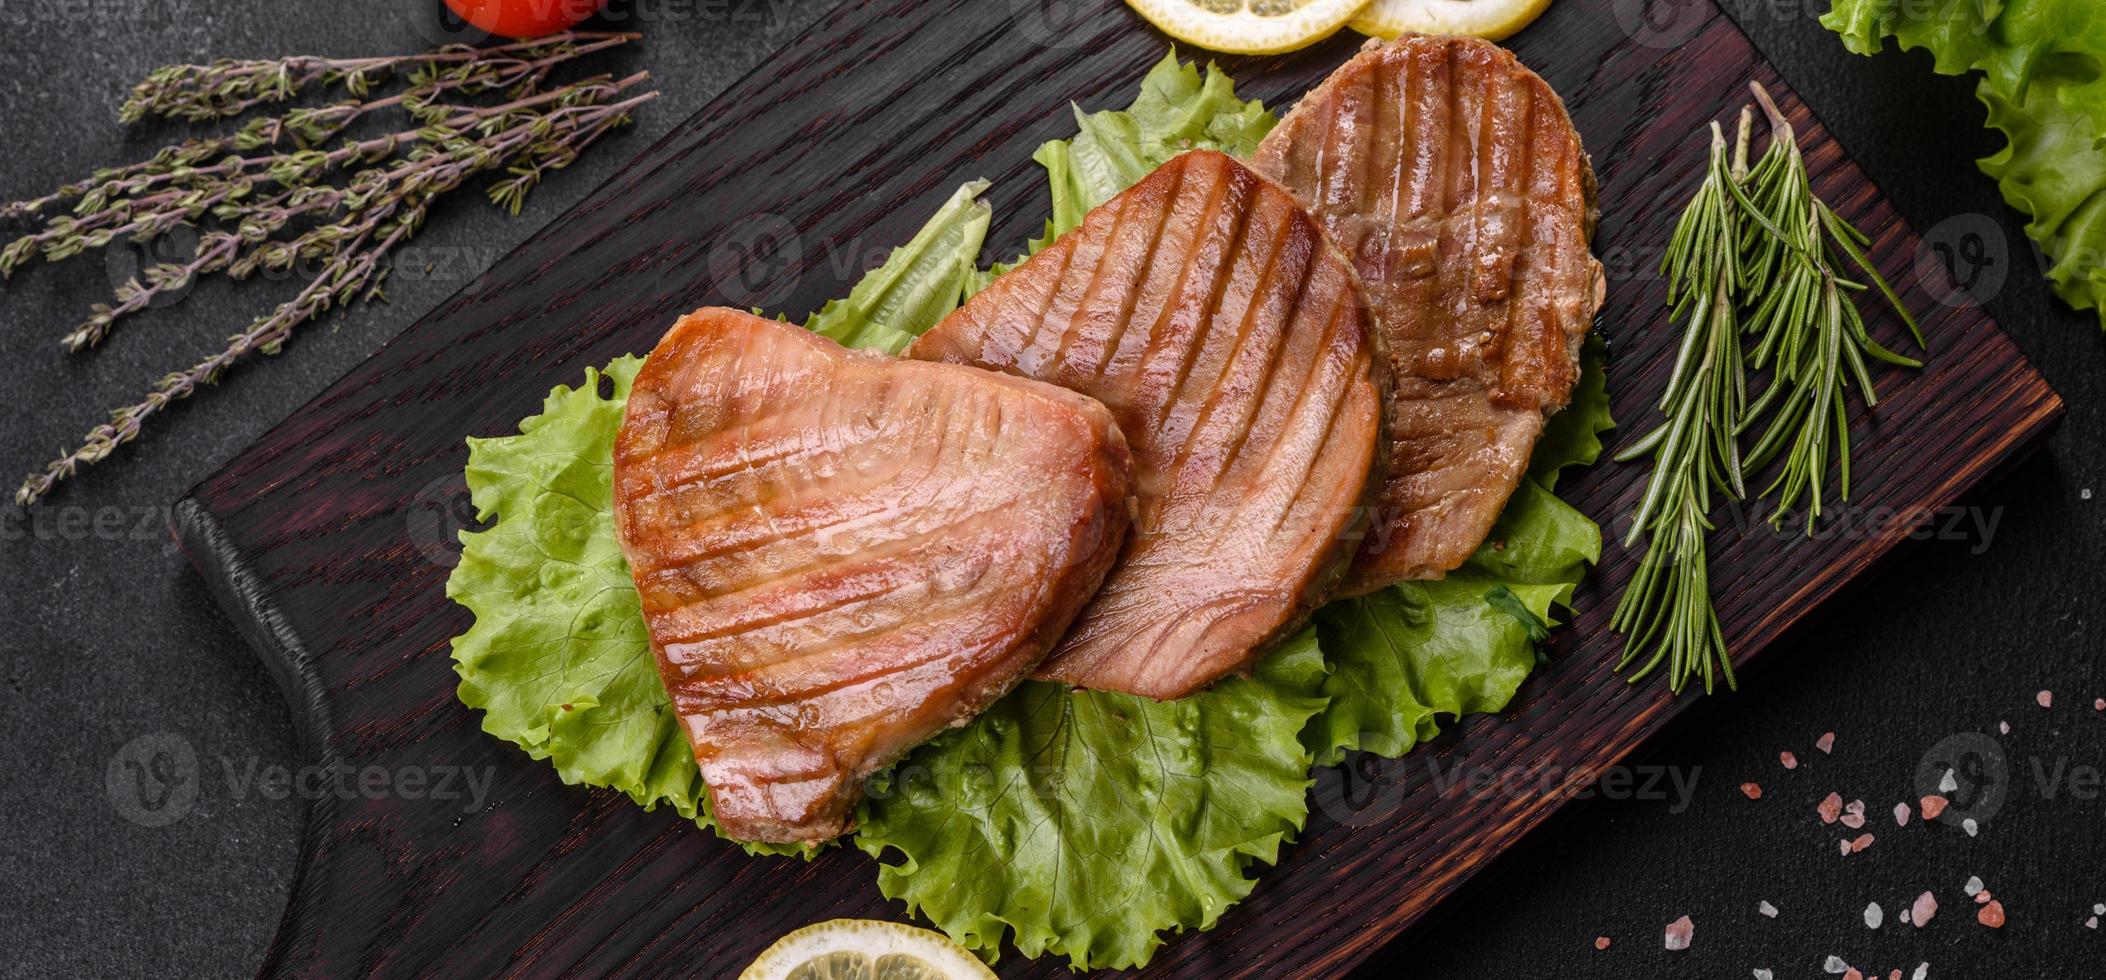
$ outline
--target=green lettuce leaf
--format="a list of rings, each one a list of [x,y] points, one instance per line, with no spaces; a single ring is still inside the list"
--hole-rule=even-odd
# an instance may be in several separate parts
[[[1078,968],[1129,968],[1147,963],[1167,930],[1207,929],[1256,882],[1244,872],[1253,861],[1269,864],[1306,817],[1310,754],[1298,746],[1298,732],[1322,707],[1323,662],[1312,632],[1306,632],[1263,660],[1251,678],[1232,678],[1201,694],[1170,702],[1029,682],[968,726],[923,747],[871,788],[856,843],[876,858],[895,852],[898,862],[879,866],[879,888],[927,917],[960,943],[991,957],[1008,931],[1026,957],[1049,952],[1068,957]]]
[[[1528,624],[1487,597],[1502,588],[1540,621],[1555,624],[1554,607],[1568,604],[1587,567],[1599,559],[1602,535],[1594,523],[1530,479],[1525,478],[1484,545],[1465,565],[1441,580],[1403,583],[1364,597],[1331,604],[1318,612],[1317,628],[1330,671],[1323,686],[1330,703],[1303,735],[1318,765],[1336,764],[1350,749],[1397,757],[1440,733],[1438,718],[1502,710],[1537,664],[1535,641]]]
[[[1073,139],[1049,141],[1038,149],[1033,158],[1047,169],[1053,210],[1043,237],[1031,243],[1031,254],[1080,224],[1087,212],[1118,194],[1176,155],[1194,149],[1209,149],[1247,159],[1278,120],[1261,102],[1237,99],[1232,80],[1211,63],[1202,71],[1194,64],[1181,63],[1173,50],[1143,78],[1141,93],[1127,109],[1087,113],[1074,109],[1079,134]]]
[[[2078,310],[2099,310],[2102,327],[2106,327],[2106,271],[2099,259],[2106,249],[2106,71],[2106,5],[2093,0],[1837,0],[1821,23],[1840,34],[1850,51],[1875,54],[1890,36],[1904,49],[1929,51],[1937,71],[1948,75],[1982,72],[1977,95],[1989,109],[1988,122],[2010,140],[2002,151],[1978,163],[1997,182],[2006,201],[2031,217],[2026,232],[2053,261],[2049,276],[2059,296]]]
[[[955,309],[979,282],[977,260],[992,218],[991,208],[978,197],[990,186],[985,180],[965,183],[906,245],[894,251],[882,265],[858,282],[845,300],[832,300],[807,320],[806,327],[845,346],[897,353]]]

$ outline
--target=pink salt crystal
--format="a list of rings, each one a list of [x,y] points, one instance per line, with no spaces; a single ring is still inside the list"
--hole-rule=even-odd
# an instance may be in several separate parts
[[[2087,919],[2085,923],[2086,928],[2094,930],[2098,929],[2099,925],[2099,917],[2095,915]]]
[[[1905,826],[1911,813],[1911,809],[1906,802],[1896,804],[1893,810],[1894,818],[1897,826]]]
[[[1839,846],[1839,852],[1843,855],[1847,855],[1851,853],[1851,843],[1848,839],[1838,840]]]
[[[1789,751],[1782,751],[1779,756],[1780,762],[1786,770],[1796,769],[1798,761],[1795,755]]]
[[[1938,795],[1926,795],[1919,800],[1922,817],[1927,821],[1937,819],[1945,809],[1949,802],[1945,797]]]
[[[1983,889],[1975,894],[1974,899],[1977,905],[1985,904],[1991,900],[1993,896],[1987,889]]]
[[[1920,928],[1928,923],[1938,910],[1938,904],[1932,892],[1926,891],[1915,900],[1911,910],[1911,920],[1916,927]]]
[[[2006,918],[2004,909],[2000,902],[1991,900],[1978,911],[1978,920],[1982,925],[1992,928],[2000,928],[2005,924]]]
[[[1606,950],[1611,944],[1611,938],[1603,935],[1594,939],[1594,947],[1598,950]]]
[[[2007,735],[2010,733],[2010,727],[2007,721],[1999,721],[1999,733]]]
[[[1860,852],[1871,846],[1875,839],[1873,834],[1867,833],[1859,836],[1850,842],[1850,848],[1852,853]]]
[[[2094,700],[2094,707],[2095,711],[2106,711],[2106,698],[2099,698]]]
[[[1817,810],[1824,824],[1832,824],[1836,822],[1842,810],[1842,801],[1839,794],[1832,792],[1818,804]]]
[[[1751,800],[1759,800],[1762,796],[1762,788],[1757,784],[1752,781],[1741,784],[1740,788],[1744,795]]]
[[[1889,980],[1901,980],[1902,971],[1897,968],[1890,971]]]
[[[1866,806],[1862,800],[1854,800],[1845,807],[1845,811],[1839,818],[1841,823],[1853,829],[1861,829],[1865,822],[1864,810]]]
[[[2036,694],[2036,702],[2043,708],[2050,708],[2052,705],[2052,691],[2043,689]]]
[[[1671,951],[1685,950],[1689,948],[1693,935],[1693,923],[1688,915],[1684,915],[1665,926],[1664,934],[1664,948]]]
[[[1823,734],[1815,743],[1816,748],[1825,754],[1832,754],[1832,750],[1836,735],[1831,731]]]
[[[1862,973],[1858,970],[1854,968],[1849,968],[1842,974],[1843,980],[1864,980]]]

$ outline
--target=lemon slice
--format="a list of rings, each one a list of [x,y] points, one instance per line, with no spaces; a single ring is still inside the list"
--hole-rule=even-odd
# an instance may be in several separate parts
[[[1367,0],[1127,0],[1128,4],[1158,28],[1177,39],[1215,51],[1239,54],[1272,54],[1298,49],[1331,35],[1369,4]]]
[[[1349,24],[1354,30],[1373,36],[1392,39],[1406,33],[1466,35],[1497,41],[1516,33],[1537,19],[1553,0],[1372,0]]]
[[[996,975],[976,957],[941,934],[894,922],[858,919],[835,919],[802,928],[780,938],[740,974],[739,980],[996,980]]]

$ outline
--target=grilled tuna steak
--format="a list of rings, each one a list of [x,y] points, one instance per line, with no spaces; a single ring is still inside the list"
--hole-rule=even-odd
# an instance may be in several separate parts
[[[864,778],[939,731],[964,722],[1013,687],[1038,664],[1111,567],[1127,526],[1131,462],[1124,440],[1105,407],[1067,390],[981,370],[852,352],[796,327],[734,311],[709,308],[684,317],[663,339],[637,376],[614,453],[615,515],[663,679],[692,744],[721,829],[736,839],[781,842],[825,840],[848,830]]]
[[[1473,38],[1410,36],[1360,53],[1302,100],[1262,144],[1253,165],[1294,192],[1355,264],[1373,302],[1390,385],[1387,474],[1370,529],[1341,592],[1360,595],[1404,579],[1438,578],[1477,550],[1524,473],[1547,416],[1566,405],[1576,380],[1578,351],[1604,291],[1600,265],[1588,251],[1595,218],[1593,176],[1579,138],[1555,92],[1502,48]]]
[[[1038,674],[1043,678],[1162,699],[1180,697],[1250,664],[1266,645],[1295,627],[1327,593],[1352,552],[1344,537],[1358,517],[1378,448],[1381,395],[1373,376],[1365,301],[1350,267],[1288,193],[1222,154],[1202,151],[1182,155],[1088,215],[1082,225],[977,295],[909,348],[915,358],[977,365],[1054,383],[1109,405],[1134,454],[1138,514],[1119,564]]]

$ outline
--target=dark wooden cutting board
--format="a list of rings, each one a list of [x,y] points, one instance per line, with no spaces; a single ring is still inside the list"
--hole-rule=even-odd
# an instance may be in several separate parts
[[[1074,129],[1068,106],[1123,106],[1166,43],[1115,0],[848,2],[514,253],[194,490],[179,508],[179,535],[199,569],[284,683],[309,763],[363,767],[458,766],[495,773],[487,807],[464,815],[457,799],[324,799],[311,806],[291,900],[264,974],[728,974],[788,929],[835,916],[899,917],[876,889],[871,861],[849,848],[811,861],[749,857],[665,810],[647,814],[617,794],[562,785],[551,768],[478,731],[478,717],[457,702],[447,643],[470,618],[442,595],[465,510],[463,438],[507,433],[554,386],[620,354],[648,350],[676,314],[704,305],[764,306],[799,317],[841,293],[884,248],[903,242],[962,180],[991,177],[996,218],[988,258],[1008,256],[1039,229],[1048,204],[1032,149]],[[1751,77],[1771,86],[1797,122],[1823,195],[1875,237],[1872,253],[1924,320],[1936,351],[1927,371],[1884,373],[1881,412],[1856,419],[1855,532],[1809,540],[1740,523],[1714,538],[1713,569],[1727,636],[1746,661],[1911,532],[1911,515],[1947,504],[2034,445],[2061,413],[2060,401],[1979,309],[1939,304],[1941,271],[1916,237],[1726,18],[1704,1],[1648,22],[1635,3],[1565,0],[1511,45],[1564,95],[1601,175],[1603,220],[1596,247],[1613,279],[1599,328],[1613,343],[1609,388],[1628,431],[1647,427],[1673,342],[1652,268],[1703,161],[1705,122],[1737,109]],[[1593,773],[1618,761],[1685,707],[1656,684],[1627,686],[1610,669],[1621,644],[1604,623],[1635,558],[1612,542],[1553,658],[1501,717],[1474,717],[1406,763],[1365,760],[1319,779],[1307,832],[1214,931],[1173,939],[1152,974],[1338,973],[1395,936],[1563,805],[1556,792],[1471,799],[1462,784],[1433,786],[1427,772]],[[1289,57],[1224,61],[1249,95],[1282,108],[1352,53],[1356,39],[1344,37]],[[1615,532],[1639,493],[1640,467],[1602,465],[1561,485],[1566,498]],[[1011,957],[1004,974],[1060,976],[1065,962]],[[1884,318],[1874,332],[1895,344],[1897,325]]]

